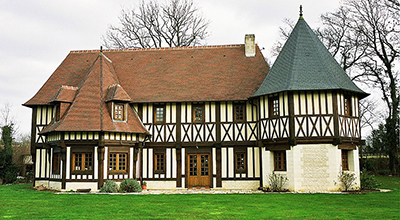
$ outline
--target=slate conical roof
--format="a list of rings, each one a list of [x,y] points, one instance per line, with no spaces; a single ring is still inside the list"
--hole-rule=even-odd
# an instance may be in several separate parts
[[[305,21],[301,16],[284,46],[281,51],[267,76],[258,90],[251,96],[254,97],[281,92],[285,91],[336,90],[344,90],[356,93],[362,98],[368,95],[356,86],[337,62],[332,56]]]

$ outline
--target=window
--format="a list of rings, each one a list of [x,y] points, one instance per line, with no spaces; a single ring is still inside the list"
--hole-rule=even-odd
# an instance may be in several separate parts
[[[348,150],[341,150],[342,162],[342,170],[349,170],[348,155]]]
[[[235,118],[234,118],[236,122],[241,122],[245,121],[245,104],[235,104],[234,108],[235,112]]]
[[[165,121],[165,106],[163,105],[155,105],[154,108],[154,123],[164,123]]]
[[[113,118],[114,120],[123,121],[125,120],[125,107],[124,109],[125,105],[123,104],[114,104],[114,116]]]
[[[54,153],[53,155],[52,168],[52,172],[55,174],[59,174],[60,172],[60,153]]]
[[[109,156],[109,171],[127,171],[127,154],[125,153],[110,153]]]
[[[199,123],[204,122],[204,105],[200,104],[196,104],[198,105],[193,105],[193,122],[195,123]]]
[[[351,96],[349,96],[345,95],[344,98],[344,115],[349,116],[353,115],[352,114]]]
[[[237,152],[235,158],[235,172],[238,173],[245,173],[246,171],[246,153],[244,152]]]
[[[155,173],[165,173],[165,153],[155,153],[155,160],[154,158],[155,164]]]
[[[277,171],[286,171],[286,151],[274,151],[274,170]]]
[[[61,105],[56,105],[55,108],[55,121],[59,121],[61,117],[60,106]]]
[[[91,171],[93,168],[92,153],[74,153],[73,156],[73,171]]]
[[[274,96],[269,98],[269,117],[278,117],[279,115],[279,98],[278,96]]]

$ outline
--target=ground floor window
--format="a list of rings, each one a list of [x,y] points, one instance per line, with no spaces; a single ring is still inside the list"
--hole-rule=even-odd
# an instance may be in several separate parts
[[[60,172],[60,153],[55,153],[53,154],[52,167],[52,172],[55,174],[59,174]]]
[[[246,171],[246,153],[244,152],[236,152],[235,157],[235,172],[238,173],[245,173]]]
[[[109,156],[109,171],[127,171],[127,153],[110,153]]]
[[[92,153],[74,153],[73,156],[73,171],[91,171],[93,168],[93,158]]]
[[[274,170],[277,171],[286,171],[286,151],[282,150],[283,151],[274,151]]]
[[[155,164],[155,168],[154,172],[157,173],[165,173],[165,153],[156,153],[154,154],[155,156],[154,160]]]
[[[346,150],[341,150],[342,164],[342,170],[349,170],[348,156],[348,152],[350,151]]]

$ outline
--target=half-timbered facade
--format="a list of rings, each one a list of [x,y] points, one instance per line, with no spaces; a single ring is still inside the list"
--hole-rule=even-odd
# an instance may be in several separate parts
[[[357,145],[361,142],[360,121],[358,103],[366,94],[354,85],[301,17],[291,36],[270,71],[252,35],[246,35],[244,45],[203,46],[197,47],[109,50],[72,51],[33,98],[24,104],[32,109],[32,153],[35,163],[35,183],[63,190],[84,188],[99,189],[106,180],[120,181],[129,177],[147,182],[148,189],[182,189],[200,186],[204,187],[230,189],[253,189],[268,185],[268,175],[275,172],[288,176],[289,182],[288,188],[294,190],[334,190],[339,187],[333,184],[342,169],[359,174]]]

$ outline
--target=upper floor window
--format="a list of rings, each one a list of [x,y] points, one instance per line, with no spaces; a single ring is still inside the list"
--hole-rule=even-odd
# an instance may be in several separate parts
[[[286,171],[286,151],[282,150],[280,151],[274,151],[274,170],[277,171]]]
[[[113,114],[113,119],[119,121],[124,121],[125,119],[125,105],[123,104],[119,104],[115,103],[114,106],[114,111],[113,109],[114,116]]]
[[[349,116],[353,115],[352,114],[351,96],[345,95],[344,98],[344,104],[343,102],[344,108],[344,115]]]
[[[73,156],[73,171],[91,171],[93,168],[93,160],[92,153],[74,153]]]
[[[269,117],[278,117],[279,115],[279,96],[272,96],[274,97],[269,97]]]
[[[127,154],[125,153],[110,153],[109,156],[109,171],[127,171]]]
[[[154,108],[154,123],[164,123],[165,121],[165,105],[155,105]]]
[[[245,121],[245,104],[235,104],[234,107],[235,120],[233,120],[237,122],[241,122]]]
[[[195,104],[197,105],[193,105],[193,122],[195,123],[199,123],[204,122],[204,104]]]

